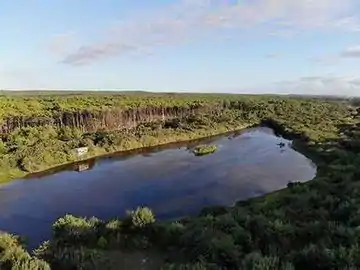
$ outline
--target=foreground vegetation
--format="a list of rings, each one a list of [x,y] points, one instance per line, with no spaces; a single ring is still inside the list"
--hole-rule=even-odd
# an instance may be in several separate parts
[[[53,224],[53,237],[43,244],[30,255],[23,250],[16,238],[5,234],[0,238],[0,269],[94,269],[182,269],[360,269],[360,131],[359,104],[349,102],[267,97],[220,96],[211,98],[211,106],[222,104],[223,110],[190,114],[185,117],[147,123],[125,131],[98,131],[94,133],[83,133],[75,129],[49,126],[18,129],[4,138],[2,149],[3,160],[9,160],[8,169],[20,170],[38,169],[51,159],[52,164],[62,160],[70,160],[70,149],[78,145],[89,145],[93,151],[110,151],[120,149],[129,143],[157,138],[159,143],[163,138],[187,138],[217,131],[232,129],[239,126],[260,123],[274,128],[276,132],[294,140],[294,147],[314,160],[319,169],[315,180],[305,183],[289,183],[288,188],[263,197],[237,203],[235,207],[215,207],[204,209],[199,216],[175,221],[157,221],[149,208],[139,208],[131,212],[123,219],[104,221],[93,218],[84,218],[69,216],[62,217]],[[203,97],[204,105],[209,97]],[[38,158],[34,160],[34,148]],[[51,151],[52,157],[45,155]]]
[[[217,150],[217,146],[215,145],[198,145],[200,146],[196,146],[193,151],[194,155],[199,156],[205,155],[213,153]]]

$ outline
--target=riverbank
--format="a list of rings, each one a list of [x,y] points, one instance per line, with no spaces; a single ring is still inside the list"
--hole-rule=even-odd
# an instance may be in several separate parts
[[[55,164],[42,170],[29,173],[20,172],[16,177],[4,179],[0,179],[0,186],[9,182],[14,179],[29,178],[40,175],[59,170],[62,168],[88,161],[92,159],[100,159],[113,156],[114,155],[125,155],[142,150],[146,151],[155,147],[166,147],[173,144],[191,143],[204,139],[211,139],[212,137],[221,136],[235,132],[239,132],[247,128],[258,127],[262,126],[271,128],[277,136],[280,136],[290,140],[300,140],[307,141],[309,138],[302,137],[301,134],[297,134],[287,131],[277,122],[271,119],[266,119],[259,122],[260,123],[234,125],[228,126],[219,125],[209,129],[200,129],[189,132],[187,131],[169,134],[169,136],[165,135],[161,137],[157,137],[157,135],[151,135],[153,136],[146,135],[135,140],[129,141],[127,145],[107,151],[106,149],[93,147],[89,152],[80,158],[77,158],[69,162],[59,164]],[[304,146],[300,148],[300,145],[294,144],[294,149],[300,152],[305,151]]]
[[[238,131],[252,126],[252,124],[237,123],[230,125],[214,125],[210,128],[197,129],[189,131],[173,131],[167,132],[163,130],[157,133],[151,133],[138,137],[126,138],[126,144],[114,145],[110,148],[103,148],[94,146],[90,147],[89,152],[80,158],[76,158],[72,156],[70,161],[59,163],[54,163],[48,166],[44,166],[41,170],[37,170],[30,172],[26,172],[19,170],[13,170],[7,174],[4,170],[0,174],[0,186],[9,182],[15,179],[32,177],[30,176],[40,174],[43,172],[54,170],[59,167],[67,166],[71,164],[85,161],[91,159],[100,158],[121,152],[125,152],[152,147],[163,146],[170,144],[184,142],[188,142],[209,137],[221,135],[230,132]]]
[[[140,147],[121,150],[120,151],[108,152],[102,153],[100,148],[99,154],[87,156],[72,162],[58,165],[45,170],[28,174],[23,177],[25,179],[35,178],[61,171],[71,166],[75,167],[84,163],[94,163],[99,160],[110,158],[115,158],[144,154],[154,151],[161,151],[162,149],[166,149],[174,147],[182,147],[194,144],[195,145],[199,142],[206,140],[211,140],[216,138],[239,133],[249,128],[256,128],[258,125],[242,125],[237,128],[224,131],[217,133],[203,133],[206,134],[211,134],[199,137],[199,136],[192,137],[189,139],[184,139],[184,138],[174,141],[170,141],[144,147],[140,146]]]

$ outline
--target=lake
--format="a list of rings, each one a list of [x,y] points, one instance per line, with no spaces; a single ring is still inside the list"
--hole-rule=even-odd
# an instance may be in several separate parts
[[[240,200],[262,195],[285,187],[291,181],[307,181],[313,179],[316,173],[316,167],[309,159],[291,148],[291,142],[275,135],[271,129],[260,127],[193,142],[180,143],[128,153],[116,154],[106,158],[93,159],[76,165],[69,165],[24,179],[14,181],[0,188],[0,230],[6,231],[28,237],[30,248],[51,237],[51,225],[57,218],[66,214],[85,216],[94,216],[104,219],[123,216],[127,210],[142,206],[150,206],[158,219],[170,219],[190,215],[196,215],[204,206],[220,205],[229,206]],[[219,147],[214,154],[199,157],[190,152],[197,144],[214,143]],[[284,147],[280,147],[278,143],[285,143]]]

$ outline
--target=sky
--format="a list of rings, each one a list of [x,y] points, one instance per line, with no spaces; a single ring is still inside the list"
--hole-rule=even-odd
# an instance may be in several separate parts
[[[21,0],[7,1],[0,1],[0,89],[20,90],[131,90],[254,93],[341,95],[360,95],[360,0],[101,0]]]

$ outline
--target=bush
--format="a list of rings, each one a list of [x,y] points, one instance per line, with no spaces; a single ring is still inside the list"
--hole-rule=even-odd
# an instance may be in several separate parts
[[[47,241],[44,241],[39,247],[34,250],[33,251],[34,256],[35,256],[44,260],[47,261],[51,258],[52,254],[52,247],[53,249],[52,241],[51,243],[48,239]]]
[[[29,253],[26,252],[20,244],[18,238],[12,235],[4,233],[0,233],[0,269],[3,270],[50,270],[50,266],[46,262],[39,259],[35,257],[31,257]]]
[[[108,262],[102,252],[98,251],[100,250],[86,248],[82,246],[77,248],[71,247],[60,247],[54,248],[52,255],[51,261],[52,265],[56,266],[56,269],[83,269],[89,270],[104,269],[108,269],[107,264]]]
[[[105,238],[101,236],[101,238],[100,236],[97,242],[97,246],[102,249],[104,249],[108,246],[108,242]]]
[[[101,223],[97,218],[89,218],[91,219],[75,217],[71,215],[67,215],[63,217],[58,219],[53,225],[53,231],[55,239],[62,240],[60,241],[77,244],[97,242],[97,234],[99,227]]]
[[[272,257],[264,256],[257,252],[253,252],[253,253],[248,254],[243,261],[241,270],[242,269],[247,270],[293,270],[295,269],[293,265],[289,263],[285,262],[286,263],[282,263],[278,257]]]
[[[117,231],[121,229],[122,222],[120,220],[114,219],[115,220],[110,220],[110,221],[106,223],[105,228],[109,231]]]
[[[200,156],[209,154],[213,153],[217,150],[217,146],[215,145],[200,145],[196,147],[195,147],[193,151],[194,155],[196,156]]]
[[[128,212],[128,216],[130,217],[132,225],[136,228],[143,228],[150,224],[154,223],[155,221],[155,217],[153,213],[150,208],[144,207],[139,207],[134,211],[132,211]]]

